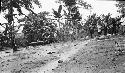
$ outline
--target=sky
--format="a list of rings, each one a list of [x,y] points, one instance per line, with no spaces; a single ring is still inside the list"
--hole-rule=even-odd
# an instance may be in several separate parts
[[[88,10],[81,8],[79,9],[83,19],[84,18],[85,18],[89,15],[95,13],[99,15],[102,14],[106,14],[111,13],[112,15],[112,17],[116,17],[116,16],[120,15],[117,11],[117,9],[115,5],[117,3],[115,1],[111,1],[101,0],[103,1],[97,0],[83,0],[88,2],[87,3],[91,4],[93,8],[92,10]],[[38,6],[34,5],[34,10],[32,10],[36,13],[42,12],[43,11],[47,11],[51,13],[52,13],[52,8],[56,10],[58,9],[59,4],[54,2],[57,0],[38,0],[41,2],[42,6],[42,8],[38,8]],[[6,19],[3,18],[3,14],[5,13],[1,13],[0,16],[0,23],[4,23],[7,22]],[[23,13],[28,14],[29,12],[23,8],[22,9]],[[2,30],[1,26],[0,29],[1,30]],[[64,6],[63,9],[65,9]],[[15,13],[17,13],[16,10]],[[19,18],[21,18],[20,16]]]

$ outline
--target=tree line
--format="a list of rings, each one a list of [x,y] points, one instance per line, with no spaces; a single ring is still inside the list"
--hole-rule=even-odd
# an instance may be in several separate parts
[[[13,49],[14,52],[18,50],[16,49],[19,47],[25,47],[31,45],[33,46],[38,45],[43,45],[52,43],[72,40],[76,40],[86,35],[91,37],[92,39],[94,36],[98,36],[103,34],[106,35],[109,33],[113,35],[114,33],[115,35],[119,34],[119,31],[121,23],[120,20],[125,17],[124,12],[122,12],[122,14],[120,17],[112,18],[110,13],[106,15],[101,15],[99,16],[95,14],[88,16],[88,18],[84,24],[81,22],[82,18],[77,5],[81,5],[82,7],[86,9],[90,9],[92,8],[91,5],[86,2],[85,2],[82,0],[60,0],[56,1],[61,4],[59,6],[57,11],[53,9],[53,12],[54,18],[47,18],[47,17],[49,14],[50,13],[45,11],[37,14],[32,11],[33,6],[32,5],[33,2],[40,7],[42,6],[38,0],[2,0],[1,3],[1,12],[8,10],[8,12],[5,16],[6,20],[7,18],[8,23],[4,23],[0,25],[5,28],[4,33],[3,31],[0,35],[0,41],[1,47],[0,45],[1,50],[5,47],[9,47]],[[17,35],[18,30],[15,29],[15,27],[20,28],[20,26],[24,26],[22,31],[24,35],[23,36],[22,38],[18,38],[14,37]],[[19,26],[15,26],[14,21],[14,17],[17,15],[25,15],[25,17],[21,19],[18,19]],[[27,15],[26,15],[22,13],[21,7],[23,7],[29,11],[31,13]],[[67,11],[63,10],[62,9],[63,5],[62,6],[61,2],[63,2],[65,7],[66,7]],[[18,12],[18,14],[14,14],[14,8],[16,8]],[[62,19],[66,21],[63,24],[61,21]],[[123,4],[119,2],[117,6],[120,7],[120,4]],[[125,31],[122,31],[122,36],[125,32]],[[81,36],[82,32],[86,34]],[[64,12],[64,15],[61,14],[62,11]],[[56,20],[58,23],[53,22]],[[24,22],[24,24],[19,23],[21,22]],[[124,8],[120,9],[123,10],[123,9]],[[65,16],[65,18],[62,17]],[[60,29],[57,29],[58,28]]]

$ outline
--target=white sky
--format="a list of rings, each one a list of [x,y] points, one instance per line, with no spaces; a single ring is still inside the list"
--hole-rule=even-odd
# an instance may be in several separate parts
[[[115,5],[117,3],[114,1],[106,1],[92,0],[85,0],[83,1],[87,1],[87,3],[91,4],[93,8],[91,12],[91,15],[93,13],[97,13],[98,15],[102,14],[106,14],[111,13],[113,18],[114,17],[115,17],[119,15],[119,12],[118,14],[117,9]],[[39,7],[35,6],[33,11],[36,13],[38,13],[42,11],[45,11],[52,12],[52,8],[56,10],[58,9],[59,4],[55,3],[56,0],[38,0],[41,2],[42,6],[42,8],[37,8]],[[82,8],[80,8],[80,13],[81,13],[83,18],[87,18],[85,17],[88,16],[90,14],[90,10],[86,10]],[[5,23],[6,21],[3,17],[3,13],[1,13],[0,16],[0,23]],[[28,10],[27,12],[26,10],[22,8],[23,12],[23,13],[28,14]]]

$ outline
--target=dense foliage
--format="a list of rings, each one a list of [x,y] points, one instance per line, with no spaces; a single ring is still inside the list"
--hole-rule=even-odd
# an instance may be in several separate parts
[[[29,42],[28,43],[34,42],[43,41],[44,44],[55,42],[55,35],[53,34],[56,34],[56,26],[53,22],[49,21],[50,20],[46,18],[46,16],[48,13],[49,12],[45,12],[41,13],[38,13],[37,16],[33,15],[34,14],[29,14],[27,19],[27,17],[26,17],[20,20],[26,20],[22,22],[26,22],[25,23],[23,30],[24,35],[25,39]]]
[[[69,39],[72,40],[77,39],[81,36],[79,36],[81,28],[82,30],[82,26],[81,19],[82,19],[81,15],[79,11],[79,6],[78,5],[82,6],[83,8],[87,9],[91,8],[91,5],[90,5],[85,2],[81,0],[58,0],[60,4],[59,9],[58,7],[58,11],[53,10],[53,13],[56,19],[57,18],[59,19],[57,20],[59,24],[59,28],[61,25],[64,27],[60,28],[60,29],[58,33],[58,37],[59,37],[61,38],[58,40],[62,41],[66,41],[64,40],[68,41]],[[61,24],[60,21],[62,16],[66,17],[64,18],[65,22],[66,23]],[[64,15],[63,15],[59,14],[62,12],[61,11],[64,11]],[[67,8],[66,9],[66,10],[62,10],[62,8],[63,7]]]
[[[120,33],[123,34],[122,32],[124,32],[124,30],[121,30],[120,27],[125,27],[120,24],[123,23],[119,21],[121,20],[122,16],[120,17],[113,18],[112,19],[111,14],[104,15],[98,16],[95,14],[92,15],[88,16],[88,18],[84,26],[85,28],[86,26],[85,30],[88,34],[88,36],[89,34],[92,38],[94,34],[95,36],[100,35],[105,35],[110,34],[114,35],[112,34],[116,35]]]
[[[38,0],[2,0],[1,3],[1,12],[3,12],[7,10],[8,10],[8,12],[5,16],[6,20],[7,18],[8,23],[4,25],[6,26],[5,29],[4,34],[7,38],[8,35],[9,40],[11,43],[10,42],[11,49],[12,47],[15,52],[17,49],[15,41],[15,33],[16,35],[15,31],[14,26],[15,28],[14,23],[14,17],[15,15],[19,15],[23,14],[21,8],[22,7],[23,7],[34,14],[35,14],[31,9],[33,8],[32,3],[34,3],[38,5],[40,8],[41,6]],[[19,14],[14,14],[14,8],[16,8]]]
[[[89,15],[85,23],[82,23],[82,17],[79,11],[79,5],[85,9],[90,9],[92,8],[91,5],[86,2],[85,2],[82,0],[58,0],[60,3],[58,10],[52,9],[53,11],[53,17],[55,18],[47,18],[47,15],[48,17],[50,13],[45,11],[46,12],[41,12],[37,14],[32,11],[33,6],[32,5],[33,2],[39,6],[40,8],[41,6],[38,0],[2,0],[1,3],[1,12],[8,10],[8,12],[5,16],[6,20],[7,18],[8,23],[6,23],[0,24],[1,26],[5,28],[4,33],[3,31],[0,35],[0,44],[3,46],[0,46],[1,48],[6,47],[10,47],[14,49],[12,50],[16,50],[17,46],[21,46],[25,47],[31,45],[42,45],[49,44],[55,42],[62,42],[71,40],[75,40],[83,37],[84,36],[89,36],[92,38],[96,36],[104,35],[107,36],[107,34],[118,35],[118,34],[122,34],[122,36],[125,32],[125,31],[120,28],[124,28],[123,27],[121,24],[120,20],[125,16],[124,11],[124,1],[123,3],[119,1],[117,5],[120,9],[119,11],[123,14],[122,15],[118,17],[112,18],[110,13],[106,15],[103,15],[105,14],[99,16],[96,14]],[[18,20],[19,25],[18,27],[14,25],[14,17],[17,15],[25,15],[25,17],[21,19]],[[24,26],[23,29],[22,34],[24,34],[20,37],[16,38],[18,30],[15,30],[15,27],[20,28],[20,26]],[[30,11],[30,14],[26,15],[22,13],[21,7],[23,7],[29,11]],[[18,12],[18,14],[14,14],[14,8],[16,8]],[[63,20],[66,22],[61,22],[61,20]],[[24,24],[19,23],[21,22],[24,22]],[[55,21],[59,22],[57,23],[53,22]],[[63,9],[64,6],[66,10]],[[64,14],[60,14],[62,13],[62,10]]]

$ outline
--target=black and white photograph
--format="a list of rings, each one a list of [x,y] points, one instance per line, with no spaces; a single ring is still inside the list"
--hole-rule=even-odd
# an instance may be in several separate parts
[[[0,73],[125,73],[125,0],[1,0],[0,23]]]

